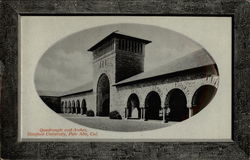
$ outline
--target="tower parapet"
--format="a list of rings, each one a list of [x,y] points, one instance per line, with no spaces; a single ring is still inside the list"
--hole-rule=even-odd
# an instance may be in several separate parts
[[[94,73],[98,73],[102,70],[109,72],[114,73],[115,77],[114,78],[114,82],[118,82],[125,79],[140,73],[144,71],[145,44],[151,43],[151,41],[143,39],[130,36],[116,32],[113,32],[97,43],[88,50],[89,51],[93,52]],[[107,59],[112,55],[115,54],[115,58],[111,61]],[[99,71],[95,71],[98,69]]]

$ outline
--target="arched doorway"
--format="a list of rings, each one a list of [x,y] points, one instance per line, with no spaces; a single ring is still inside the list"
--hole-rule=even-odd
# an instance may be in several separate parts
[[[76,113],[75,105],[75,101],[73,99],[72,104],[72,113]]]
[[[200,87],[195,91],[195,92],[192,98],[192,103],[193,115],[197,114],[199,112],[205,107],[207,106],[209,102],[213,99],[214,95],[216,94],[217,88],[211,85],[204,85]]]
[[[135,94],[131,94],[128,99],[127,103],[127,107],[128,111],[127,116],[129,118],[140,118],[140,114],[141,116],[139,105],[140,107],[139,100],[139,99],[137,95]]]
[[[69,100],[68,105],[69,112],[67,113],[72,113],[71,102]]]
[[[82,113],[80,114],[86,114],[87,110],[85,98],[84,100],[83,98],[81,107]]]
[[[165,102],[165,106],[166,108],[170,108],[169,119],[171,121],[182,121],[188,118],[189,116],[189,111],[187,107],[187,100],[185,95],[183,91],[179,89],[172,89],[167,95]]]
[[[65,113],[68,113],[68,110],[67,101],[65,101]]]
[[[149,119],[158,120],[162,119],[162,117],[160,117],[161,104],[161,100],[159,94],[157,92],[153,91],[151,92],[146,96],[145,105],[146,112],[145,113],[145,119]]]
[[[110,108],[110,83],[107,75],[106,74],[102,74],[99,79],[97,85],[97,116],[109,116]]]
[[[78,99],[76,102],[76,113],[79,114],[80,112],[80,101]]]

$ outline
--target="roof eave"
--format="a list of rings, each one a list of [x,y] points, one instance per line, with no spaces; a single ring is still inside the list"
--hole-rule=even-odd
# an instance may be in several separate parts
[[[73,95],[85,93],[94,91],[92,90],[94,89],[90,89],[88,90],[77,92],[66,94],[65,94],[59,97],[64,97]]]
[[[130,36],[117,33],[113,32],[101,40],[97,43],[87,50],[88,51],[93,51],[97,48],[105,41],[110,38],[112,38],[116,35],[117,36],[130,38],[139,40],[143,42],[145,44],[151,43],[152,41],[147,40],[135,37]]]
[[[185,71],[194,69],[207,66],[212,65],[216,64],[215,63],[211,63],[213,64],[210,64],[202,66],[190,68],[176,71],[163,74],[155,75],[156,76],[147,77],[140,79],[133,80],[131,81],[123,82],[119,83],[119,82],[114,84],[113,86],[116,86],[127,85],[131,83],[136,83],[143,80],[146,80],[158,77],[165,76],[172,74],[175,74],[176,73]]]

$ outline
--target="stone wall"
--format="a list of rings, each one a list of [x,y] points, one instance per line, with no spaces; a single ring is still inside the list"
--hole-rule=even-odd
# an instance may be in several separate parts
[[[202,75],[200,73],[201,68],[199,68],[188,71],[186,71],[182,73],[175,73],[180,75],[178,76],[174,75],[170,75],[167,77],[164,76],[153,79],[146,80],[138,82],[122,85],[117,86],[117,93],[114,95],[117,97],[113,99],[115,104],[116,104],[114,110],[118,110],[123,117],[125,116],[125,107],[127,107],[127,103],[128,99],[129,96],[134,93],[138,96],[140,103],[140,107],[143,108],[145,107],[145,100],[147,96],[151,91],[155,91],[156,92],[160,95],[161,99],[161,103],[162,107],[166,107],[164,105],[168,94],[172,89],[176,89],[177,88],[183,91],[185,94],[187,101],[187,106],[189,107],[193,106],[191,104],[193,96],[196,90],[200,87],[204,85],[210,85],[215,86],[217,89],[219,85],[219,78],[217,74],[212,75],[208,73],[207,72],[208,76]]]
[[[94,65],[96,74],[100,76],[105,73],[108,77],[110,82],[110,112],[116,110],[125,118],[125,109],[127,106],[128,99],[131,94],[136,94],[139,99],[140,108],[145,108],[145,103],[147,95],[151,92],[154,91],[160,95],[161,101],[161,107],[165,107],[166,102],[166,98],[169,92],[174,89],[179,89],[184,92],[187,100],[187,107],[191,108],[192,104],[192,100],[195,92],[199,87],[206,85],[211,85],[218,89],[219,82],[219,78],[217,73],[214,69],[214,65],[197,68],[184,71],[168,75],[164,75],[159,77],[154,77],[150,79],[142,80],[138,82],[115,86],[114,80],[114,75],[110,74],[114,71],[113,65],[114,55],[106,58],[106,67],[100,68],[97,61]],[[71,102],[78,100],[82,103],[82,100],[85,99],[87,104],[87,108],[93,110],[97,114],[97,97],[96,93],[97,88],[94,86],[96,92],[89,92],[65,96],[61,98],[61,102],[69,101]],[[98,79],[96,79],[94,84],[97,85]]]
[[[114,52],[113,51],[109,53],[108,53],[99,59],[94,61],[93,64],[94,75],[93,82],[93,95],[96,95],[97,93],[97,87],[98,81],[102,74],[106,74],[109,80],[110,85],[116,84],[115,83],[115,61],[116,57]],[[113,99],[115,94],[116,94],[116,91],[114,87],[110,87],[110,107],[111,109],[114,105],[112,99]],[[103,62],[104,62],[104,66],[103,67],[99,67],[101,66],[100,63]],[[94,96],[94,102],[98,101],[96,100],[97,96]]]
[[[144,52],[142,53],[133,53],[131,52],[118,50],[116,53],[116,82],[118,82],[125,79],[140,73],[144,71]]]

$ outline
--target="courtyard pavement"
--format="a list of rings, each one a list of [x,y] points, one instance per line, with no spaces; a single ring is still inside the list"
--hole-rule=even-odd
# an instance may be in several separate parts
[[[126,119],[119,120],[109,119],[109,117],[87,117],[86,115],[66,114],[59,114],[69,120],[79,124],[85,126],[92,128],[100,129],[104,130],[117,131],[127,132],[140,131],[150,130],[157,129],[165,127],[178,123],[179,122],[173,122],[163,123],[162,121],[158,120],[150,120],[146,121],[137,119],[130,119],[126,120]]]

